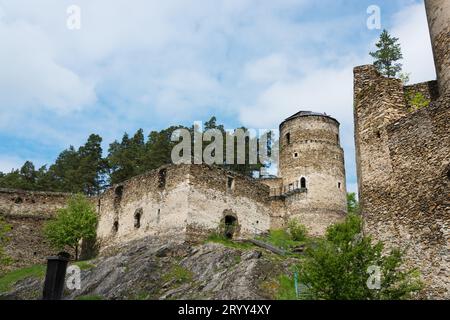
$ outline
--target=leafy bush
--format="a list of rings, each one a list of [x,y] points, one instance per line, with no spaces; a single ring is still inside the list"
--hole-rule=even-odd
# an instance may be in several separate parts
[[[290,235],[292,240],[297,241],[306,241],[308,232],[306,227],[298,222],[297,220],[290,220],[288,224],[288,231]]]
[[[359,214],[359,203],[356,198],[356,193],[347,193],[347,206],[348,214],[352,215],[355,214]]]
[[[82,239],[93,239],[96,235],[97,215],[93,206],[85,196],[81,195],[76,195],[69,200],[67,208],[60,209],[55,220],[49,222],[44,229],[44,233],[46,237],[55,248],[62,250],[67,246],[73,248],[75,251],[75,259],[78,260],[78,252],[79,244]]]
[[[410,111],[412,112],[420,109],[426,107],[428,107],[431,101],[424,96],[421,92],[410,92],[407,97],[410,105],[411,106]]]
[[[383,243],[372,244],[370,237],[361,235],[362,221],[358,216],[349,215],[345,222],[339,223],[329,227],[325,238],[317,242],[317,246],[306,249],[305,259],[300,267],[300,281],[306,286],[308,295],[314,299],[346,300],[389,299],[409,299],[413,293],[422,289],[417,270],[403,270],[402,265],[403,261],[402,254],[399,250],[393,250],[388,254],[383,254]],[[380,275],[379,287],[375,289],[369,286],[374,278],[369,274],[370,268],[378,268]]]

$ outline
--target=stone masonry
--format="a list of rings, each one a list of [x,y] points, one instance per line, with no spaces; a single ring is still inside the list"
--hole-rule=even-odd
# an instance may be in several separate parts
[[[449,43],[448,33],[443,37],[441,24],[450,22],[449,1],[431,0],[426,2],[428,17],[438,73],[438,82],[434,81],[403,87],[401,80],[382,77],[372,65],[357,67],[354,71],[354,106],[356,151],[359,194],[366,232],[376,240],[384,241],[388,249],[396,247],[405,250],[407,266],[418,268],[421,272],[425,287],[423,298],[449,298],[450,261],[449,252],[450,236],[449,232],[450,216],[450,97],[448,89],[448,47]],[[429,106],[416,111],[410,110],[408,102],[409,93],[420,92],[432,102]]]

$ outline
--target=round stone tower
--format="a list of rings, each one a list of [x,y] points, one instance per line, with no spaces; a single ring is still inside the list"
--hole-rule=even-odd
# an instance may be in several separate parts
[[[433,50],[436,70],[440,93],[440,96],[450,92],[450,0],[425,0],[425,4]]]
[[[343,218],[347,212],[345,171],[344,162],[344,152],[340,145],[339,122],[328,115],[306,111],[301,111],[285,120],[280,126],[279,175],[282,179],[283,183],[281,194],[285,199],[289,219],[295,219],[306,225],[312,234],[321,235],[325,232],[327,226]]]

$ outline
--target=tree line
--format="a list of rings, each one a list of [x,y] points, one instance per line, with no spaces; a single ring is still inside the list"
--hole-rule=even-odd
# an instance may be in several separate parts
[[[96,134],[91,134],[85,143],[77,149],[72,146],[61,152],[54,163],[49,166],[45,165],[37,169],[32,161],[26,161],[20,169],[15,169],[8,173],[0,172],[0,188],[6,188],[36,191],[50,191],[59,192],[82,193],[90,196],[98,194],[110,185],[120,183],[130,178],[167,164],[171,164],[171,151],[178,142],[171,141],[172,134],[175,130],[184,128],[190,131],[193,144],[194,126],[189,128],[180,125],[169,127],[160,131],[151,131],[146,140],[144,130],[140,129],[132,136],[125,132],[120,141],[116,140],[109,145],[106,156],[103,156],[102,137]],[[227,164],[221,165],[225,168],[251,177],[254,172],[270,164],[249,164],[247,155],[245,164]],[[224,135],[228,134],[222,124],[218,124],[216,117],[212,118],[204,123],[204,129],[219,129]],[[203,150],[213,141],[209,142],[203,142]],[[256,138],[247,137],[247,142]],[[248,130],[243,127],[239,129]],[[247,153],[249,143],[247,143]]]

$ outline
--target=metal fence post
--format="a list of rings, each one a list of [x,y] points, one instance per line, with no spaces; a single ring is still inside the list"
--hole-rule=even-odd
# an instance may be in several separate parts
[[[57,256],[47,257],[47,267],[45,280],[43,292],[43,300],[61,300],[63,295],[65,281],[66,269],[70,258],[70,254],[64,252],[60,252]]]

